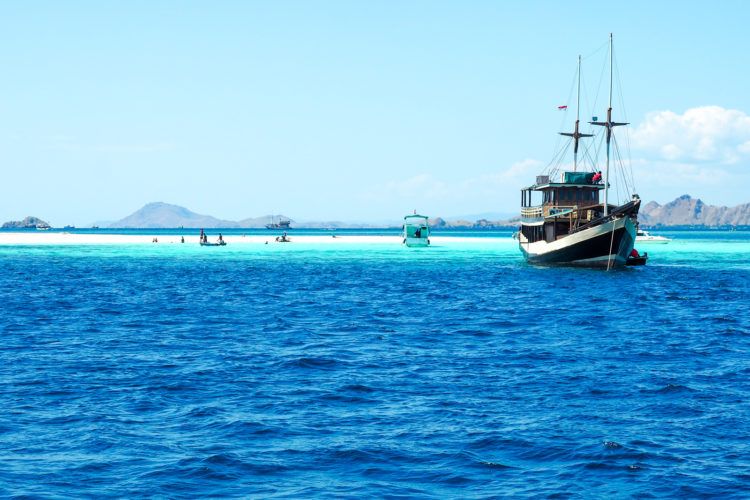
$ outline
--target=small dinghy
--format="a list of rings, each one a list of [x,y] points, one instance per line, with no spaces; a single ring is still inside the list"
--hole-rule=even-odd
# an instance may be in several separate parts
[[[648,253],[646,252],[641,255],[635,256],[632,255],[628,257],[625,263],[626,266],[635,266],[646,265],[648,258]]]
[[[206,234],[203,229],[201,229],[199,238],[199,242],[200,246],[225,246],[226,244],[221,233],[219,235],[217,242],[209,242]]]

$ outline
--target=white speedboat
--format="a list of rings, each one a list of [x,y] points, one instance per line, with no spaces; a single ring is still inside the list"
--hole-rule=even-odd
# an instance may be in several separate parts
[[[646,231],[639,229],[636,234],[636,243],[657,243],[664,244],[669,243],[672,239],[662,236],[653,235]]]

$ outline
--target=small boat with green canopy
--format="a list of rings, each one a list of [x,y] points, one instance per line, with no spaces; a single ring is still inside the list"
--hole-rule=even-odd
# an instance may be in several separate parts
[[[427,216],[415,214],[404,216],[403,233],[403,243],[408,247],[424,247],[429,246],[430,242],[429,238],[430,232]]]

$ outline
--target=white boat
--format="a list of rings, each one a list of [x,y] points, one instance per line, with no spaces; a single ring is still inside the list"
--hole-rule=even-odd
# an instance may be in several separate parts
[[[647,231],[638,229],[636,235],[635,243],[655,243],[664,244],[669,243],[672,239],[662,236],[652,235]]]
[[[415,214],[405,216],[404,221],[402,234],[403,240],[403,244],[409,247],[426,247],[430,245],[430,239],[429,241],[430,231],[427,216]]]

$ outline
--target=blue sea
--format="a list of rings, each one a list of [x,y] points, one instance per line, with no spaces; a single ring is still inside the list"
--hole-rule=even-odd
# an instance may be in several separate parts
[[[0,382],[0,496],[53,498],[152,497],[330,498],[669,497],[747,498],[750,494],[750,232],[661,232],[674,240],[666,245],[642,245],[651,258],[645,267],[613,271],[535,267],[525,263],[509,233],[471,233],[482,237],[468,240],[446,234],[425,250],[370,243],[245,245],[210,248],[187,245],[0,246]]]

